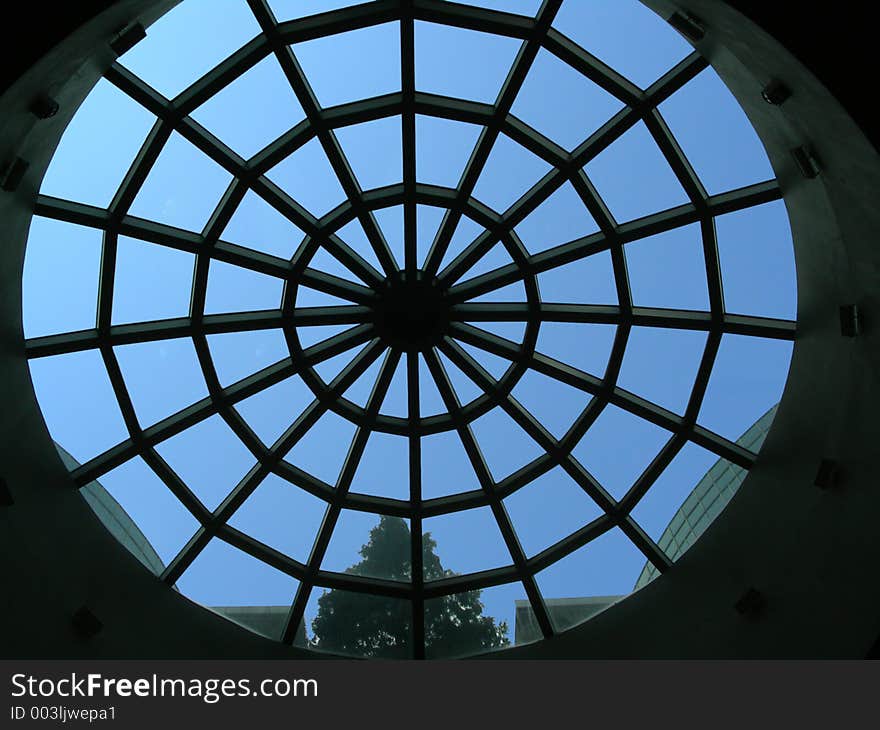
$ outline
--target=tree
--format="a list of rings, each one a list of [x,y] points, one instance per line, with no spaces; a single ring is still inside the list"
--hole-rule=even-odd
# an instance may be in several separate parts
[[[318,611],[312,623],[312,647],[327,651],[371,657],[404,658],[410,656],[411,605],[410,601],[334,589],[323,594],[318,601]],[[507,623],[484,615],[479,590],[425,601],[425,644],[427,657],[449,656],[505,647],[509,644]],[[345,571],[350,574],[409,582],[411,575],[411,540],[409,528],[403,518],[382,516],[370,533],[370,541],[359,550],[362,560]],[[436,552],[437,542],[427,532],[423,537],[424,578],[426,582],[456,575],[452,570],[444,569]]]

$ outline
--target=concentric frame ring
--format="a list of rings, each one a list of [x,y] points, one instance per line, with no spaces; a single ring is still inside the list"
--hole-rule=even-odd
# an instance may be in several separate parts
[[[726,314],[713,217],[782,198],[774,180],[709,197],[656,108],[709,64],[694,52],[643,92],[549,26],[563,0],[546,0],[535,18],[431,0],[377,0],[300,20],[277,23],[266,0],[247,0],[263,32],[169,102],[118,63],[105,77],[158,118],[107,210],[39,195],[34,214],[89,226],[104,231],[96,329],[31,339],[25,344],[29,358],[93,349],[100,350],[131,437],[72,472],[76,484],[82,487],[139,453],[201,524],[198,531],[161,576],[172,585],[214,535],[300,580],[282,640],[291,644],[313,587],[338,588],[412,600],[413,656],[424,658],[424,600],[520,579],[545,638],[555,633],[533,575],[617,525],[662,573],[670,560],[630,517],[630,511],[688,440],[748,469],[755,455],[695,423],[723,333],[793,340],[795,322]],[[416,353],[387,353],[370,399],[362,410],[339,395],[383,353],[368,324],[358,321],[373,286],[393,267],[393,258],[371,211],[401,202],[404,207],[405,268],[415,269],[415,205],[428,204],[448,209],[424,267],[448,284],[456,301],[455,337],[512,361],[498,383],[449,337],[440,349],[481,387],[485,395],[462,407],[436,355],[426,352],[426,361],[446,404],[448,419],[419,418]],[[400,21],[402,92],[321,110],[289,44],[389,22]],[[414,20],[424,20],[515,37],[524,42],[495,104],[479,104],[414,91]],[[268,55],[274,53],[305,111],[306,120],[245,161],[187,115]],[[539,49],[548,50],[625,103],[622,110],[569,154],[510,113],[514,100]],[[622,225],[617,224],[581,168],[640,120],[644,122],[690,198],[691,203]],[[127,211],[173,130],[179,133],[233,175],[233,180],[202,233],[195,234],[133,217]],[[111,325],[116,245],[121,234],[197,255],[190,315],[182,319],[132,325]],[[701,224],[711,312],[642,309],[631,303],[623,244],[692,223]],[[144,430],[138,422],[113,349],[115,345],[191,335],[208,385],[208,397]],[[685,415],[680,417],[616,386],[629,331],[635,325],[707,331],[706,346]],[[217,509],[210,513],[154,449],[157,444],[214,414],[220,414],[259,461]],[[624,497],[616,502],[569,453],[609,402],[670,431],[673,436]],[[408,517],[411,522],[413,579],[410,585],[319,570],[339,513],[343,508]],[[270,471],[327,501],[328,510],[307,564],[295,561],[229,526],[228,519]],[[604,515],[536,556],[526,558],[501,500],[559,464],[603,509]],[[510,566],[425,584],[421,577],[422,519],[482,505],[491,507],[512,557]],[[403,118],[403,184],[362,192],[332,132],[335,128],[394,115]],[[415,182],[415,114],[479,123],[484,129],[456,190]],[[264,176],[272,166],[315,137],[319,140],[344,188],[348,200],[319,221]],[[551,164],[552,169],[503,214],[493,212],[472,198],[473,189],[498,135],[502,132]],[[566,181],[571,183],[601,228],[599,233],[529,256],[512,229]],[[208,266],[213,259],[284,279],[288,284],[280,312],[204,315]],[[606,249],[612,256],[619,306],[543,305],[537,292],[536,274]],[[542,321],[613,323],[618,330],[605,376],[600,380],[533,351]],[[219,240],[224,227],[249,189],[307,233],[291,262]],[[232,385],[220,387],[207,343],[207,334],[283,327],[292,356]],[[337,484],[328,485],[282,461],[284,455],[327,409],[356,420],[358,428]],[[348,492],[371,430],[408,435],[410,442],[410,500],[395,500]],[[516,380],[529,367],[592,394],[592,400],[564,438],[556,440],[509,394]],[[448,427],[457,429],[482,489],[438,499],[422,500],[418,438]],[[265,447],[233,407],[235,403],[295,373],[301,374],[317,398],[275,444]],[[496,485],[467,424],[497,403],[541,446],[545,453]],[[339,323],[341,315],[326,308],[298,309],[291,305],[291,280],[351,301],[352,330],[304,349],[297,339],[297,325]],[[398,358],[405,359],[409,375],[409,417],[403,420],[379,415],[379,408]],[[339,227],[356,218],[361,222],[384,272],[378,272],[333,235]],[[473,216],[487,231],[440,272],[439,268],[460,216]],[[517,280],[525,280],[529,301],[523,306],[466,305],[465,300]],[[455,281],[500,239],[515,263],[458,285]],[[320,244],[368,286],[353,285],[308,268],[308,260]],[[463,324],[491,317],[528,324],[522,346]],[[367,346],[330,384],[322,382],[313,366],[358,345]]]

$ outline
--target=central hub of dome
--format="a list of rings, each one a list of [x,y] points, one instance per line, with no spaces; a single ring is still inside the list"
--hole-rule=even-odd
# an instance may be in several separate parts
[[[435,278],[419,271],[413,276],[400,271],[388,278],[377,292],[379,296],[374,308],[375,324],[380,334],[390,345],[404,350],[427,349],[437,344],[447,332],[449,325],[449,306],[443,289]]]

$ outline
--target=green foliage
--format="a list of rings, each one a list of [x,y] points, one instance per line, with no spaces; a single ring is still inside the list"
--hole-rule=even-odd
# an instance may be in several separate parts
[[[410,601],[333,589],[324,593],[318,600],[318,612],[312,623],[312,647],[326,651],[367,657],[406,658],[411,656],[410,639],[412,609]],[[425,628],[426,656],[431,657],[451,656],[505,647],[509,644],[507,623],[503,621],[496,625],[494,617],[484,615],[479,590],[425,601]],[[346,570],[350,574],[408,582],[411,577],[411,541],[409,528],[402,518],[383,516],[371,531],[369,542],[360,549],[362,560]],[[452,570],[444,569],[436,550],[436,542],[427,532],[423,537],[424,578],[426,582],[456,575]]]

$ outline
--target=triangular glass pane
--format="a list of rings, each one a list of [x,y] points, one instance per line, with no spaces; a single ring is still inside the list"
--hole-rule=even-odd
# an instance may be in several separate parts
[[[660,105],[659,109],[679,144],[709,193],[716,194],[766,180],[775,179],[775,175],[761,141],[738,102],[710,66]],[[706,130],[712,130],[712,134],[706,134]]]
[[[495,10],[529,16],[535,16],[542,4],[542,0],[469,0],[468,4]]]
[[[501,378],[511,365],[511,361],[505,359],[470,344],[458,341],[458,344],[491,375],[497,380]]]
[[[235,512],[229,522],[231,526],[248,534],[257,540],[303,563],[307,562],[313,544],[317,536],[327,507],[327,503],[274,474],[268,474],[256,489]]]
[[[633,303],[638,306],[700,310],[709,310],[709,298],[701,230],[699,224],[693,224],[629,243],[624,247],[632,294]]]
[[[383,361],[383,357],[378,357],[370,366],[343,394],[346,399],[360,406],[365,408],[377,380],[380,368]]]
[[[442,208],[425,205],[417,205],[417,258],[420,266],[423,266],[430,249],[446,211]]]
[[[273,53],[198,107],[191,116],[242,157],[248,159],[293,127],[305,117],[304,111]]]
[[[705,332],[691,331],[662,328],[633,327],[629,336],[618,382],[619,386],[679,414],[683,414],[692,391],[705,346],[707,336]]]
[[[407,369],[405,358],[401,358],[393,375],[388,389],[380,409],[380,414],[407,418],[408,414],[408,402]]]
[[[512,391],[512,396],[557,439],[562,438],[574,422],[587,406],[591,399],[589,394],[533,370],[527,370]]]
[[[335,133],[342,148],[362,189],[368,190],[402,182],[401,117],[395,116],[339,128]]]
[[[728,312],[757,316],[797,319],[797,287],[791,228],[784,202],[779,201],[716,217],[715,222],[724,288],[725,307]]]
[[[616,333],[616,325],[567,323],[563,322],[543,322],[540,327],[536,350],[541,353],[598,377],[604,377]]]
[[[231,175],[206,155],[177,133],[173,132],[160,153],[135,199],[129,212],[133,215],[191,231],[201,232],[219,202],[231,179]]]
[[[500,214],[505,211],[522,196],[550,170],[549,164],[503,134],[497,138],[474,190],[474,197]]]
[[[480,321],[472,324],[481,329],[516,343],[521,343],[524,337],[526,326],[525,322]]]
[[[404,243],[404,210],[402,205],[375,210],[374,215],[395,259],[398,268],[403,269],[405,260]]]
[[[89,204],[103,208],[110,204],[131,163],[135,158],[156,118],[130,97],[102,78],[88,95],[65,130],[39,189],[42,194]]]
[[[297,328],[299,339],[304,349],[330,338],[351,328],[351,325],[345,324],[340,325],[329,325],[302,327]]]
[[[570,183],[566,182],[521,222],[515,229],[529,253],[533,254],[597,232],[599,227]]]
[[[117,346],[114,350],[139,422],[142,427],[147,427],[207,396],[208,392],[192,339],[187,337],[159,341]]]
[[[527,556],[531,557],[585,526],[601,515],[603,511],[561,467],[556,467],[528,484],[505,499],[504,503],[515,531]]]
[[[584,76],[579,72],[543,48],[535,59],[511,110],[514,115],[568,150],[572,150],[585,140],[623,107],[623,103]]]
[[[482,226],[470,218],[462,216],[459,221],[451,238],[440,267],[440,272],[447,266],[469,245],[486,229]]]
[[[409,438],[402,436],[375,431],[370,434],[356,471],[350,491],[396,499],[409,500],[410,495],[409,476]]]
[[[330,485],[336,484],[355,430],[354,424],[332,412],[328,411],[320,417],[317,421],[295,445],[286,457],[286,461]]]
[[[622,498],[664,446],[672,434],[648,421],[612,405],[606,405],[597,419],[573,450],[573,454],[612,496],[618,500]],[[620,458],[621,453],[627,454],[625,459]]]
[[[476,145],[481,129],[478,125],[435,117],[416,115],[416,146],[417,178],[419,182],[443,186],[453,188],[457,186],[469,158]]]
[[[120,236],[118,242],[113,297],[112,323],[119,324],[188,316],[195,259],[193,254],[146,242]]]
[[[337,235],[350,247],[366,260],[373,265],[376,270],[381,272],[382,268],[373,248],[359,220],[355,219],[344,226],[338,231]]]
[[[491,509],[487,506],[428,518],[423,521],[423,537],[425,544],[436,543],[435,551],[443,570],[452,570],[458,575],[511,565],[512,559]],[[425,578],[430,581],[444,576],[438,567],[425,562]]]
[[[83,495],[102,520],[107,514],[106,526],[115,534],[121,530],[119,508],[133,521],[140,533],[122,533],[119,539],[141,562],[158,575],[173,559],[200,527],[198,522],[144,461],[138,456],[101,476],[100,483],[94,482],[83,488]],[[108,504],[107,494],[119,504]]]
[[[485,254],[469,269],[465,273],[462,277],[465,281],[494,270],[498,268],[512,264],[513,260],[506,248],[501,242],[496,244]]]
[[[327,249],[320,246],[308,263],[308,267],[357,283],[361,283],[354,273],[333,256]]]
[[[394,581],[409,582],[411,578],[411,540],[408,520],[402,518],[344,509],[340,513],[321,565],[322,570]]]
[[[341,203],[346,197],[338,178],[318,139],[312,139],[270,170],[266,175],[270,180],[278,185],[292,198],[314,216],[321,217]]]
[[[737,440],[751,425],[780,400],[786,384],[794,344],[789,341],[725,334],[716,357],[698,420],[699,424],[731,440]]]
[[[482,390],[469,378],[450,360],[443,354],[438,351],[438,356],[457,396],[461,405],[465,405],[483,394]]]
[[[261,32],[259,25],[245,2],[241,0],[231,0],[224,4],[222,12],[217,12],[216,0],[186,0],[150,25],[148,36],[119,58],[121,63],[169,99],[175,96]]]
[[[689,198],[644,123],[640,121],[593,159],[584,169],[617,222],[624,222],[640,218],[687,203]]]
[[[286,259],[290,259],[305,235],[300,229],[262,198],[250,190],[245,195],[223,232],[222,236],[224,240],[238,244],[242,246]]]
[[[480,489],[479,481],[458,434],[454,429],[422,437],[421,444],[422,478],[421,476],[422,496],[424,500]]]
[[[309,16],[358,4],[359,0],[311,0],[307,3],[303,3],[302,0],[269,0],[269,4],[277,20],[284,21]]]
[[[212,260],[209,267],[205,305],[205,314],[250,311],[280,309],[284,282],[281,279],[217,260]]]
[[[439,24],[417,21],[415,25],[415,78],[417,90],[448,96],[494,104],[521,45],[521,41],[497,35]]]
[[[646,88],[693,51],[693,47],[655,12],[637,0],[621,0],[611,3],[606,0],[579,0],[575,2],[564,2],[553,23],[554,27],[642,88]]]
[[[129,437],[118,403],[100,353],[96,349],[81,352],[29,360],[28,367],[43,417],[52,439],[65,449],[80,463],[84,463]]]
[[[270,639],[280,640],[299,584],[297,580],[221,540],[214,537],[198,555],[177,582],[176,586],[183,595],[234,622]]]
[[[265,445],[271,446],[294,422],[316,397],[299,376],[292,376],[237,403],[235,408]]]
[[[354,30],[296,44],[293,48],[321,106],[325,108],[361,99],[377,96],[400,90],[401,85],[399,24],[395,22]]]
[[[332,382],[355,358],[368,345],[362,345],[329,359],[315,365],[314,368],[320,377],[328,384]]]
[[[297,286],[296,293],[295,304],[296,308],[350,306],[354,305],[354,302],[302,285]]]
[[[421,353],[419,356],[419,394],[420,416],[423,418],[438,414],[447,413],[447,408],[437,387],[433,377]]]
[[[158,452],[205,506],[209,511],[215,509],[257,462],[253,455],[219,415],[215,415],[185,430],[156,446]]]
[[[225,387],[287,357],[289,353],[283,332],[279,329],[273,329],[216,334],[207,336],[211,357],[221,385]]]
[[[22,284],[22,301],[24,332],[28,338],[95,327],[102,246],[102,233],[96,229],[34,216],[32,219],[26,248]],[[50,306],[56,299],[64,301],[64,307]]]
[[[544,453],[538,444],[499,406],[472,422],[471,428],[493,478],[497,483]]]
[[[538,281],[542,301],[553,303],[584,304],[618,304],[614,273],[610,253],[603,251],[546,271],[538,275]]]
[[[523,281],[518,281],[508,285],[473,298],[467,301],[474,303],[487,302],[505,302],[520,303],[525,302],[527,297],[525,287]]]

